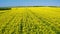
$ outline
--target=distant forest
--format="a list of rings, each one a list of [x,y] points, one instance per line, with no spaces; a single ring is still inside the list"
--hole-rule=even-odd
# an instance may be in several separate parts
[[[17,7],[51,7],[60,8],[60,6],[14,6]],[[13,6],[11,7],[0,7],[0,10],[12,10],[10,9],[14,7]]]

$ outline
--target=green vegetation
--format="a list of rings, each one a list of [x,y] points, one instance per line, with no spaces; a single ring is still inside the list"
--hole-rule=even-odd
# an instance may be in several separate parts
[[[11,8],[0,8],[0,10],[11,10]]]

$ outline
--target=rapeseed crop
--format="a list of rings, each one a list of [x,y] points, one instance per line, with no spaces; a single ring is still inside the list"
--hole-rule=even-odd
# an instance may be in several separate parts
[[[24,8],[20,7],[22,8],[13,8],[10,10],[8,10],[0,11],[0,34],[60,34],[60,8],[48,7],[22,7]]]

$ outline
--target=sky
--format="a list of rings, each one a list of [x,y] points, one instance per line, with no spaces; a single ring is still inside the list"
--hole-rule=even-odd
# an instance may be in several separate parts
[[[11,6],[60,6],[60,0],[0,0],[0,7],[4,7]]]

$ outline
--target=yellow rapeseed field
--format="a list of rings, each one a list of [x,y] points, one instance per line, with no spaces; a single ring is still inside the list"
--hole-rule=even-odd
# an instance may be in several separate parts
[[[60,8],[52,7],[21,7],[19,8],[11,8],[11,10],[4,10],[0,11],[0,34],[60,34]]]

